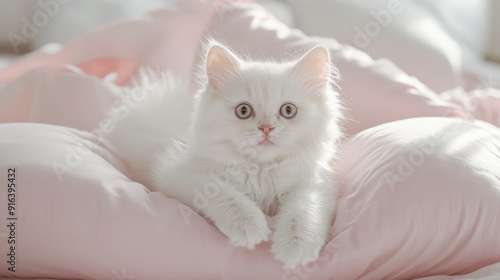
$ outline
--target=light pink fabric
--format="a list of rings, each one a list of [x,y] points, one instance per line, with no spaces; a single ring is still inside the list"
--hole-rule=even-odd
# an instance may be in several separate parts
[[[0,182],[6,182],[7,167],[16,167],[18,187],[17,273],[7,273],[6,262],[0,262],[0,275],[12,277],[44,277],[100,279],[206,279],[405,279],[442,274],[465,274],[500,260],[500,198],[499,193],[500,139],[498,129],[481,122],[474,124],[447,118],[423,118],[387,123],[395,120],[423,116],[457,116],[471,119],[471,115],[462,109],[463,100],[448,102],[386,60],[374,61],[363,53],[330,39],[307,37],[282,25],[260,7],[251,3],[237,3],[229,9],[214,11],[211,2],[183,1],[168,10],[160,10],[144,18],[121,22],[83,35],[64,46],[53,45],[27,57],[10,68],[0,72],[0,123],[0,170]],[[244,49],[256,57],[273,57],[277,59],[317,43],[326,44],[342,77],[340,84],[350,115],[347,124],[350,135],[362,131],[347,142],[337,164],[343,194],[332,233],[332,241],[327,244],[318,262],[294,271],[284,271],[268,251],[269,243],[263,244],[254,251],[233,247],[215,227],[180,203],[159,193],[151,193],[143,186],[127,179],[124,166],[99,139],[106,130],[107,110],[120,104],[121,85],[128,84],[139,66],[168,69],[180,76],[190,77],[198,59],[196,52],[203,37],[208,34],[221,38],[237,50]],[[0,220],[6,221],[6,208],[0,203]],[[0,242],[0,252],[4,257],[8,243]],[[46,124],[12,124],[8,122],[33,122]],[[6,188],[0,188],[0,197],[5,197]]]
[[[500,279],[500,263],[495,263],[497,264],[490,265],[472,273],[466,275],[440,276],[435,276],[423,278],[415,279],[418,280],[493,280]]]
[[[230,245],[226,237],[206,220],[178,202],[158,192],[149,192],[144,186],[126,179],[122,165],[97,137],[86,132],[53,125],[22,123],[0,125],[1,182],[6,182],[7,168],[16,168],[16,239],[17,273],[7,273],[5,261],[0,264],[0,275],[15,277],[41,277],[99,279],[111,279],[117,275],[133,276],[140,279],[306,279],[403,279],[433,275],[470,272],[500,260],[500,242],[497,237],[500,227],[500,194],[499,190],[500,140],[497,129],[491,130],[453,119],[420,118],[393,122],[364,131],[347,142],[337,164],[340,184],[343,191],[332,233],[333,240],[327,244],[318,262],[292,271],[284,271],[269,251],[269,242],[252,251]],[[6,207],[1,207],[0,219],[5,221],[7,217]],[[0,252],[8,252],[8,242],[1,242]],[[7,188],[0,188],[0,197],[6,197]]]
[[[345,261],[344,265],[358,264],[359,274],[333,279],[396,279],[409,279],[417,276],[466,273],[498,261],[500,256],[500,241],[497,232],[500,228],[500,204],[500,186],[498,166],[500,159],[500,135],[497,128],[480,122],[476,125],[472,123],[442,118],[418,118],[384,124],[364,131],[354,137],[345,145],[338,171],[342,180],[342,185],[347,188],[345,197],[341,200],[334,229],[337,245],[336,249],[343,252],[340,259]]]

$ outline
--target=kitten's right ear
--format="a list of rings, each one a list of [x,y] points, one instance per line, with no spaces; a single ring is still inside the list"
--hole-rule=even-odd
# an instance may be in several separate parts
[[[291,75],[302,84],[305,88],[310,89],[316,92],[324,92],[325,87],[330,83],[332,68],[330,64],[330,57],[328,49],[322,46],[317,46],[309,51],[300,58],[292,70]]]
[[[229,78],[236,73],[239,65],[239,61],[237,57],[229,50],[221,45],[213,45],[209,50],[207,54],[206,61],[206,72],[208,80],[209,85],[212,89],[217,90],[221,88],[225,84],[227,84]]]

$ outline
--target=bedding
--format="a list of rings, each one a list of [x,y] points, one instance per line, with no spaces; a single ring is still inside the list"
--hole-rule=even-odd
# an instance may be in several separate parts
[[[18,56],[7,54],[0,54],[0,69],[4,69],[5,68],[11,64],[16,60]]]
[[[408,74],[415,76],[432,89],[438,92],[459,86],[470,90],[487,86],[499,86],[496,82],[500,76],[500,66],[496,63],[490,63],[484,59],[488,44],[488,30],[492,30],[489,25],[493,23],[490,2],[485,0],[451,1],[388,1],[380,0],[366,1],[362,0],[344,1],[340,0],[332,1],[313,0],[309,1],[285,0],[293,11],[297,25],[301,30],[310,35],[334,37],[335,39],[360,48],[374,58],[389,58]],[[433,64],[432,70],[427,66]]]
[[[355,46],[367,53],[374,58],[389,58],[399,66],[404,72],[416,77],[434,91],[444,91],[459,85],[461,77],[462,50],[440,22],[428,11],[420,6],[422,1],[392,1],[378,0],[366,1],[362,0],[340,1],[316,1],[311,5],[311,1],[287,0],[297,12],[297,21],[301,23],[301,30],[310,35],[334,37],[338,41]],[[427,62],[432,61],[433,69],[429,69]],[[396,3],[392,7],[389,3]]]
[[[442,277],[433,279],[448,279],[446,275],[464,275],[452,279],[480,279],[500,273],[500,239],[500,191],[500,132],[495,125],[496,92],[467,93],[446,99],[400,69],[388,60],[374,60],[362,52],[329,38],[309,37],[282,24],[261,7],[249,1],[233,3],[222,11],[205,1],[185,0],[169,8],[155,11],[141,18],[127,20],[83,34],[65,45],[49,45],[23,58],[0,73],[0,183],[0,197],[7,198],[9,172],[15,176],[15,226],[13,230],[0,229],[0,253],[3,258],[14,250],[16,272],[9,271],[10,262],[0,262],[0,275],[7,277],[75,279],[413,279],[421,277]],[[271,57],[278,60],[319,43],[328,47],[341,75],[340,86],[349,114],[346,124],[348,137],[335,164],[342,193],[330,238],[318,261],[307,266],[285,271],[269,251],[269,243],[260,244],[254,251],[235,247],[208,221],[177,201],[128,179],[126,163],[110,150],[101,135],[110,131],[108,110],[121,110],[124,114],[134,103],[123,103],[124,86],[133,84],[133,78],[140,67],[171,71],[180,77],[191,78],[199,59],[197,52],[205,36],[213,36],[254,57]],[[490,112],[480,106],[466,106],[473,98],[489,103]],[[0,219],[6,222],[10,214],[5,203],[0,203]],[[12,251],[7,241],[12,235],[17,243]]]
[[[1,275],[23,277],[51,277],[63,279],[114,279],[115,275],[124,275],[141,279],[291,279],[370,279],[405,279],[438,274],[467,273],[498,261],[500,244],[496,242],[500,225],[500,210],[499,176],[500,152],[498,148],[500,136],[496,128],[485,128],[463,120],[440,118],[417,118],[388,123],[364,131],[347,141],[337,163],[340,185],[343,190],[331,236],[318,262],[295,270],[283,271],[281,263],[273,259],[268,242],[260,245],[253,251],[230,245],[225,236],[205,219],[177,201],[157,192],[150,192],[142,185],[127,179],[124,165],[95,134],[71,128],[46,124],[14,123],[0,125],[0,133],[3,137],[0,152],[4,156],[0,162],[1,180],[6,183],[8,167],[15,169],[15,229],[2,236],[16,240],[15,255],[16,272],[8,272],[9,262],[0,264]],[[7,221],[6,204],[0,211],[0,219]],[[10,252],[7,243],[1,242],[0,252]],[[7,188],[3,187],[0,196],[6,198]]]

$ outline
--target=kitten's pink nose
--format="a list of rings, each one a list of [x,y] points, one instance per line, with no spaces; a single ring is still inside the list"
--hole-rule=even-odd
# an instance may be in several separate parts
[[[263,125],[259,127],[259,131],[260,130],[266,135],[267,135],[275,128],[269,125]]]

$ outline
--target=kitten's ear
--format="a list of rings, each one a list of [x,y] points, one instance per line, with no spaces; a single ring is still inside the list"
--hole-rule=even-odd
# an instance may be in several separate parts
[[[207,54],[206,61],[206,71],[209,85],[212,89],[217,90],[222,86],[228,82],[228,78],[235,74],[239,65],[239,61],[237,57],[229,50],[221,45],[213,45],[209,50]]]
[[[319,46],[312,49],[302,56],[294,66],[291,72],[291,76],[304,87],[307,89],[319,91],[323,91],[330,81],[332,68],[330,61],[329,51],[325,47]]]

